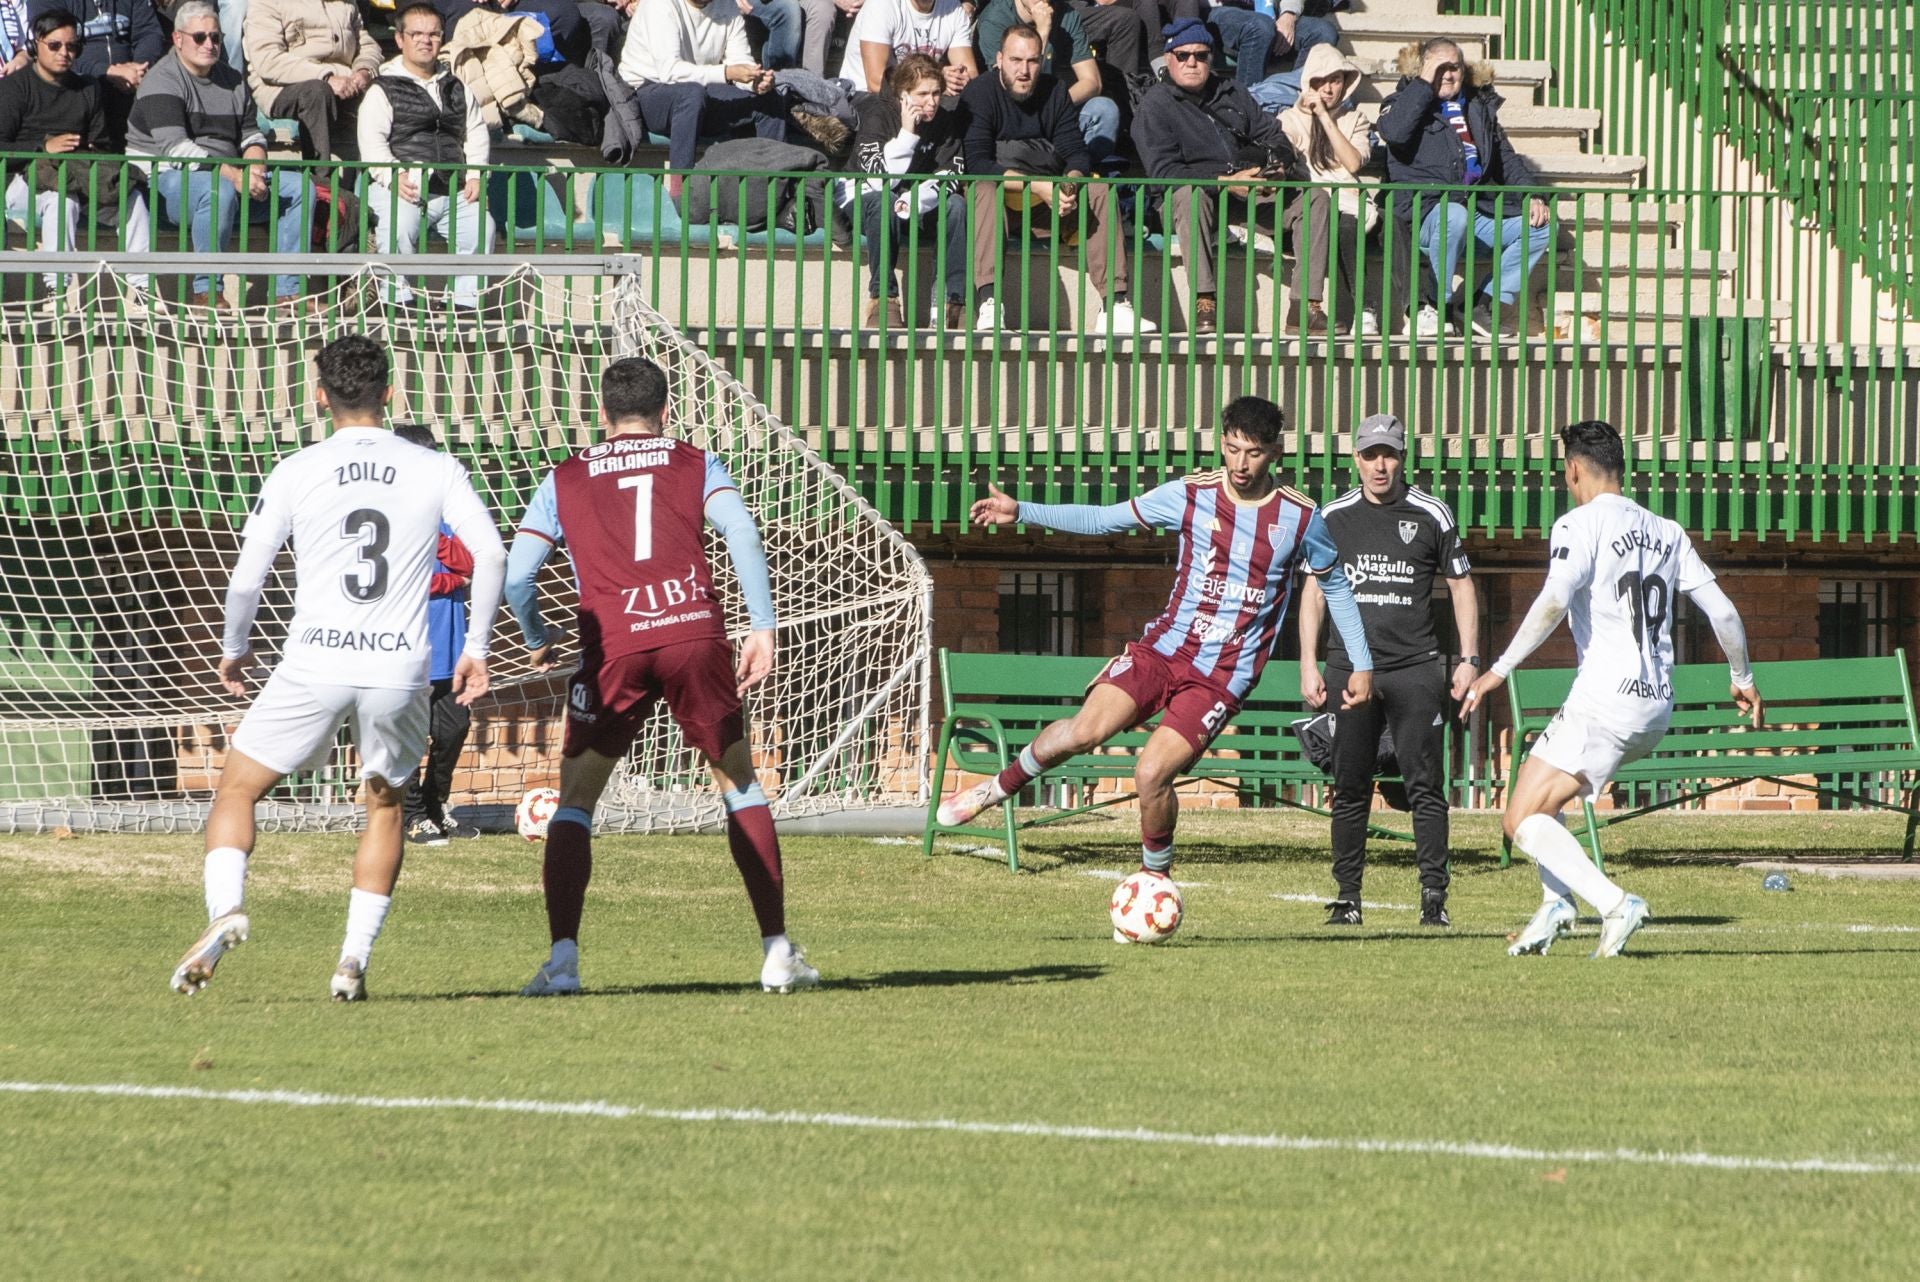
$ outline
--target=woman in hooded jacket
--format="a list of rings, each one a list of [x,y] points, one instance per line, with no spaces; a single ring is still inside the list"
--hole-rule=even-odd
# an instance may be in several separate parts
[[[1364,239],[1379,215],[1368,195],[1353,186],[1368,159],[1373,118],[1369,111],[1347,101],[1362,78],[1359,69],[1331,44],[1313,47],[1304,70],[1300,98],[1277,117],[1314,186],[1302,191],[1285,212],[1284,224],[1292,232],[1295,260],[1291,306],[1287,327],[1311,336],[1328,334],[1336,323],[1364,335],[1379,333],[1375,308],[1355,309],[1355,277]],[[1327,313],[1326,286],[1331,276],[1335,290],[1333,319]]]

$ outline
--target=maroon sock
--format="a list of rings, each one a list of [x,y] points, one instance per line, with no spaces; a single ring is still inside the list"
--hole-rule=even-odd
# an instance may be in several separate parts
[[[729,811],[727,828],[730,850],[745,884],[762,937],[785,934],[783,876],[777,835],[768,807],[763,803]]]
[[[1045,766],[1037,759],[1030,744],[1006,767],[997,776],[997,782],[1004,795],[1013,797],[1030,782],[1044,772]]]
[[[592,871],[591,832],[585,824],[556,818],[549,822],[542,876],[551,939],[556,942],[566,938],[577,940],[585,895]]]
[[[1149,833],[1142,830],[1142,870],[1165,875],[1170,869],[1173,832]]]

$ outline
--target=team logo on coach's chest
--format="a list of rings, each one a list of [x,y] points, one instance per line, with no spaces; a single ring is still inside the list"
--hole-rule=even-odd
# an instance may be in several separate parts
[[[1398,524],[1398,531],[1403,543],[1410,545],[1418,535],[1419,529],[1417,522],[1410,520],[1400,520]]]

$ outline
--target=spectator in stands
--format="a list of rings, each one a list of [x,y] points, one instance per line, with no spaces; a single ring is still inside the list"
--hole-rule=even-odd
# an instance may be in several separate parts
[[[245,192],[251,221],[267,224],[270,205],[278,212],[275,249],[283,253],[299,253],[310,240],[314,187],[300,171],[287,168],[270,170],[253,100],[244,78],[223,62],[218,9],[208,0],[187,0],[175,11],[172,50],[147,71],[135,100],[128,127],[127,154],[160,158],[151,183],[168,218],[186,231],[195,254],[224,253],[231,244]],[[208,275],[194,277],[192,303],[217,309],[226,307]],[[295,306],[301,279],[294,274],[275,277],[274,292],[283,305]],[[206,157],[236,157],[247,163],[214,166],[196,162]],[[163,234],[159,247],[173,249]],[[318,308],[318,300],[308,299],[309,310]]]
[[[490,159],[490,134],[477,104],[462,82],[438,64],[444,23],[432,4],[416,1],[397,12],[394,27],[401,54],[381,67],[357,115],[361,160],[371,166],[391,162],[434,167],[370,171],[369,198],[381,253],[416,253],[423,216],[459,256],[491,252],[494,227],[480,205],[481,168]],[[450,293],[454,307],[477,307],[479,279],[475,276],[454,277]],[[387,285],[387,301],[403,306],[412,301],[414,291],[398,276]],[[462,162],[473,168],[462,174],[445,167]]]
[[[1143,88],[1150,78],[1152,59],[1160,52],[1153,47],[1153,36],[1165,22],[1158,0],[1141,0],[1137,6],[1132,0],[1066,0],[1078,16],[1088,42],[1096,49],[1099,63],[1130,84]],[[1103,88],[1104,95],[1120,102],[1125,89],[1123,84],[1108,81]],[[990,64],[991,56],[982,49],[982,57]]]
[[[669,136],[668,193],[677,200],[683,173],[692,168],[701,138],[728,132],[749,120],[757,137],[787,141],[787,106],[775,87],[773,73],[754,62],[740,12],[733,0],[637,0],[619,68],[621,78],[634,87],[648,129]]]
[[[246,69],[246,59],[244,41],[244,29],[249,0],[217,0],[226,64],[244,76]],[[172,17],[177,24],[178,18],[177,11]]]
[[[1256,101],[1269,110],[1277,113],[1292,105],[1301,94],[1304,75],[1313,50],[1322,47],[1337,47],[1339,28],[1331,17],[1304,14],[1305,0],[1280,0],[1274,19],[1275,39],[1267,54],[1264,76],[1248,88]]]
[[[1068,96],[1079,110],[1081,132],[1096,164],[1113,154],[1119,138],[1120,112],[1115,100],[1101,95],[1101,76],[1090,47],[1080,12],[1065,6],[1064,0],[989,0],[976,19],[975,42],[980,59],[988,66],[994,66],[1006,31],[1018,23],[1031,26],[1043,40],[1039,72],[1067,87]]]
[[[27,0],[0,0],[0,78],[26,69],[32,60],[28,47],[31,37]]]
[[[948,95],[957,95],[981,73],[973,47],[973,15],[965,0],[864,0],[849,32],[839,77],[852,85],[856,91],[881,92],[894,61],[910,53],[925,53],[943,65],[944,86]]]
[[[1325,287],[1330,273],[1335,281],[1334,321],[1343,326],[1355,325],[1355,267],[1363,252],[1363,240],[1378,212],[1368,196],[1352,187],[1369,158],[1372,112],[1347,102],[1362,77],[1357,67],[1329,43],[1314,47],[1305,71],[1306,88],[1293,106],[1279,114],[1279,121],[1313,186],[1298,194],[1286,211],[1283,224],[1291,231],[1295,258],[1292,323],[1307,335],[1325,335],[1332,329],[1325,309]],[[1358,332],[1376,335],[1379,327],[1373,307],[1359,310]]]
[[[760,62],[771,71],[802,67],[818,75],[824,75],[825,58],[836,13],[834,0],[734,0],[742,13],[760,24],[766,31]],[[806,56],[817,45],[819,58],[815,65],[807,65]],[[807,36],[825,30],[825,39],[809,40]]]
[[[66,10],[48,9],[37,13],[28,24],[30,61],[27,67],[0,80],[0,152],[38,152],[44,159],[0,165],[6,219],[34,226],[36,248],[42,251],[74,251],[91,247],[81,239],[81,212],[114,209],[119,202],[119,165],[111,163],[96,165],[84,156],[109,149],[101,86],[98,79],[77,75],[71,70],[81,53],[80,19]],[[130,230],[139,230],[144,240],[144,204],[138,220],[129,212]],[[43,278],[50,291],[58,289],[63,276],[49,272]],[[141,200],[137,192],[128,192],[130,205]]]
[[[976,79],[960,96],[966,113],[965,160],[967,173],[1003,175],[1001,185],[978,184],[973,192],[973,267],[979,305],[976,328],[996,330],[1004,318],[992,291],[1002,256],[1005,216],[1001,194],[1024,196],[1026,204],[1050,206],[1057,218],[1057,233],[1079,225],[1078,206],[1085,199],[1089,225],[1080,242],[1096,293],[1108,297],[1107,319],[1115,333],[1153,332],[1158,326],[1136,314],[1129,300],[1128,264],[1115,201],[1105,183],[1083,183],[1092,167],[1075,106],[1064,84],[1040,71],[1043,41],[1032,25],[1015,24],[1003,35],[994,74]]]
[[[110,139],[115,149],[119,146],[134,93],[147,67],[167,51],[167,38],[151,0],[88,0],[90,15],[82,19],[81,36],[85,46],[75,62],[73,75],[100,80]],[[33,0],[32,10],[35,14],[65,7],[56,0]]]
[[[942,106],[945,82],[940,65],[926,54],[909,54],[896,65],[889,79],[890,93],[867,95],[860,101],[854,147],[854,165],[874,179],[849,179],[842,184],[842,205],[852,207],[856,197],[871,270],[867,324],[878,324],[884,307],[887,324],[903,329],[907,323],[893,266],[914,227],[940,230],[944,243],[944,294],[933,301],[928,327],[962,327],[969,241],[964,192],[936,178],[963,170],[964,123],[958,108]]]
[[[1519,336],[1525,331],[1527,277],[1551,241],[1550,208],[1541,196],[1488,191],[1496,187],[1535,188],[1540,183],[1527,161],[1514,149],[1498,122],[1499,95],[1472,82],[1458,46],[1440,37],[1402,52],[1402,69],[1408,70],[1411,52],[1418,64],[1382,106],[1377,131],[1388,152],[1388,179],[1393,184],[1419,184],[1428,190],[1393,192],[1393,211],[1411,236],[1416,197],[1421,201],[1417,243],[1429,260],[1437,289],[1429,302],[1424,290],[1414,329],[1419,337],[1437,336],[1443,328],[1438,302],[1449,294],[1469,238],[1497,254],[1497,271],[1484,287],[1488,297],[1473,303],[1468,322],[1480,336]],[[1497,293],[1500,314],[1496,320],[1488,300]]]
[[[353,116],[382,63],[379,46],[365,29],[356,0],[249,0],[244,33],[248,79],[257,105],[268,116],[298,121],[302,156],[310,159],[349,158],[357,143]]]
[[[1226,180],[1225,194],[1241,202],[1253,198],[1252,180],[1284,176],[1293,159],[1293,150],[1278,122],[1258,105],[1243,86],[1216,73],[1212,61],[1215,51],[1211,31],[1197,19],[1178,19],[1164,28],[1170,80],[1152,87],[1139,101],[1131,132],[1148,177],[1204,180],[1205,186],[1172,188],[1166,200],[1195,294],[1192,328],[1196,334],[1210,334],[1217,329],[1215,239],[1223,202],[1213,180]]]

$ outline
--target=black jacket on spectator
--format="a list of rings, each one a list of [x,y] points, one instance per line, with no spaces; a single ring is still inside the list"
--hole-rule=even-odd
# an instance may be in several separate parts
[[[890,173],[883,159],[888,146],[901,134],[901,110],[898,96],[890,92],[863,95],[856,109],[857,124],[853,148],[853,165],[867,174],[891,178],[890,188],[896,195],[909,186],[907,177]],[[917,143],[905,174],[925,176],[963,171],[964,117],[958,110],[943,108],[915,135]]]
[[[1481,213],[1495,215],[1497,193],[1465,188],[1466,160],[1464,145],[1453,127],[1443,117],[1437,92],[1428,81],[1408,76],[1383,105],[1376,130],[1387,150],[1389,182],[1449,188],[1448,199],[1475,204]],[[1460,93],[1468,127],[1480,156],[1483,174],[1477,186],[1533,188],[1540,184],[1536,173],[1514,149],[1496,117],[1502,98],[1490,89],[1467,86]],[[1412,218],[1415,192],[1392,192],[1393,214],[1404,222]],[[1507,217],[1525,214],[1525,198],[1507,192],[1497,211]]]
[[[1169,81],[1154,85],[1141,97],[1130,131],[1148,177],[1212,179],[1236,170],[1260,165],[1270,153],[1290,158],[1293,150],[1276,118],[1262,109],[1242,85],[1214,74],[1196,94]]]
[[[99,149],[107,132],[99,80],[70,74],[53,83],[48,83],[30,66],[0,79],[0,152],[42,152],[47,137],[63,133],[76,133],[83,139],[77,153],[47,157],[56,164],[63,159],[80,160],[80,153]],[[0,169],[0,186],[4,186],[6,171]],[[14,161],[15,170],[24,162]]]
[[[1090,173],[1093,165],[1081,131],[1079,108],[1073,103],[1064,84],[1045,74],[1036,78],[1034,91],[1023,101],[1015,99],[1004,86],[997,71],[991,71],[969,83],[960,96],[961,107],[968,115],[964,144],[965,168],[968,173],[1003,174],[1011,167],[998,161],[1000,145],[1017,142],[1050,143],[1064,172]]]
[[[70,68],[75,75],[95,77],[104,75],[109,66],[125,62],[152,64],[169,51],[169,41],[151,0],[34,0],[29,9],[30,19],[50,10],[63,9],[81,16],[84,47]]]

